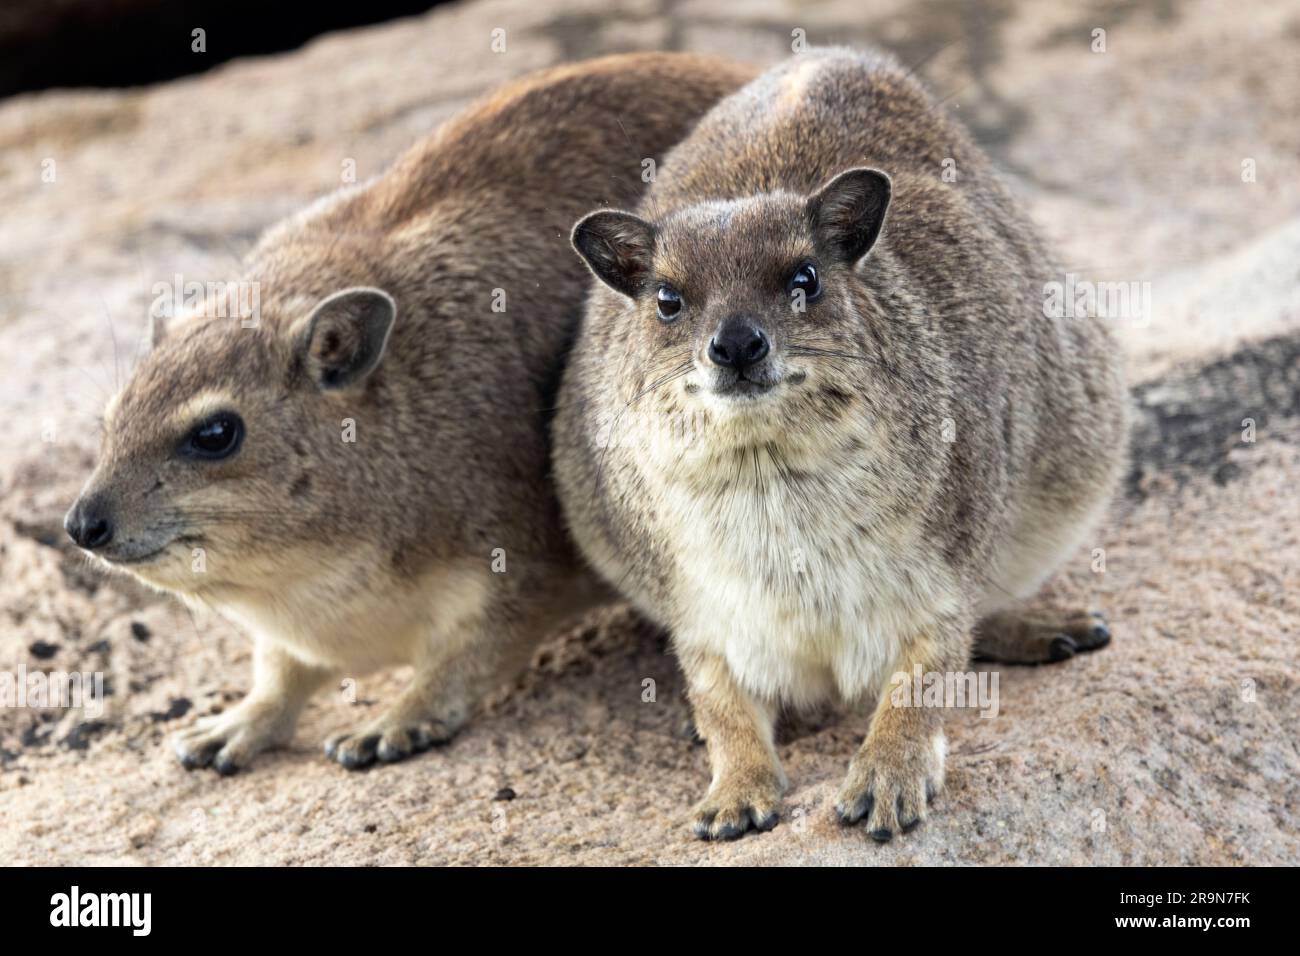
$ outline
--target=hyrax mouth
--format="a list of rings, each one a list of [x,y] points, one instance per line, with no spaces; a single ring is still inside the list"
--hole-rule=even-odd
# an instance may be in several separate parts
[[[168,551],[175,542],[174,540],[167,542],[160,546],[141,551],[134,551],[127,549],[116,553],[111,550],[99,552],[96,555],[109,564],[117,566],[128,566],[143,565],[151,563]]]
[[[763,396],[775,389],[779,381],[765,381],[741,376],[737,376],[728,381],[717,383],[712,390],[715,395],[726,398],[747,399],[755,399]]]

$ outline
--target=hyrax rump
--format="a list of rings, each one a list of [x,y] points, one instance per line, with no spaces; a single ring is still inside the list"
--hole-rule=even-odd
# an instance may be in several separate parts
[[[982,653],[1039,662],[1100,645],[1110,637],[1102,620],[1085,612],[1032,618],[1012,607],[1073,551],[1105,505],[1122,467],[1127,404],[1117,349],[1097,320],[1045,316],[1044,283],[1055,277],[1049,256],[979,151],[911,77],[882,56],[827,49],[794,57],[720,103],[667,158],[638,215],[610,210],[593,213],[574,228],[574,244],[599,279],[564,376],[554,440],[558,488],[575,539],[597,569],[648,615],[670,629],[713,768],[713,784],[693,815],[697,835],[723,839],[775,825],[785,780],[772,744],[775,711],[829,700],[877,702],[865,739],[835,800],[839,817],[883,840],[918,823],[942,782],[945,747],[939,709],[897,705],[890,675],[951,675],[966,669],[976,628]]]
[[[635,204],[643,190],[643,159],[662,156],[712,104],[750,79],[755,70],[690,54],[617,55],[544,72],[512,83],[444,125],[370,183],[336,193],[268,232],[252,252],[243,279],[259,291],[260,315],[238,315],[234,292],[171,324],[106,412],[105,438],[96,468],[65,522],[74,541],[106,564],[218,612],[247,629],[255,640],[253,689],[238,706],[181,732],[174,745],[183,764],[232,772],[261,751],[286,741],[308,696],[325,682],[391,665],[414,665],[412,683],[379,717],[327,741],[326,753],[348,768],[398,759],[446,739],[464,723],[479,697],[524,663],[535,640],[593,591],[566,538],[550,482],[546,424],[588,274],[567,246],[572,221],[596,203]]]

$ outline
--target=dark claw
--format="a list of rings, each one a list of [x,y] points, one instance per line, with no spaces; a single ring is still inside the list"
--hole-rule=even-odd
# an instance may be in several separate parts
[[[900,822],[900,831],[905,834],[909,832],[919,824],[920,820],[919,816],[913,818],[908,822],[903,822],[905,814],[903,797],[900,793],[896,801],[896,815]]]
[[[375,756],[375,750],[379,739],[378,735],[372,735],[362,739],[359,746],[359,752],[355,754],[348,753],[340,758],[339,762],[347,769],[361,769],[373,763]]]
[[[925,796],[927,804],[931,804],[935,798],[936,794],[936,791],[934,787],[931,783],[927,782],[925,789]]]
[[[717,813],[712,813],[697,821],[694,825],[694,833],[699,839],[709,840],[711,837],[709,829]]]
[[[223,776],[230,776],[238,772],[239,766],[230,757],[219,757],[213,764],[213,769],[219,774]]]
[[[1105,624],[1099,624],[1091,627],[1090,634],[1091,641],[1087,648],[1094,649],[1106,646],[1111,641],[1111,633]]]
[[[878,843],[889,843],[893,836],[892,830],[882,827],[869,833],[870,837]]]
[[[223,745],[219,742],[206,745],[198,752],[187,752],[179,759],[185,770],[192,770],[207,767],[212,763],[213,758]]]
[[[694,723],[690,718],[685,718],[679,726],[677,732],[680,737],[688,741],[693,745],[699,745],[704,743],[702,736],[699,733]]]
[[[410,755],[411,751],[403,751],[384,742],[380,744],[377,753],[379,760],[386,763],[390,763],[398,761]]]
[[[751,821],[755,829],[761,832],[766,832],[775,828],[779,821],[779,814],[775,812],[770,813],[767,817],[760,817],[756,810],[750,809],[749,816]]]
[[[1078,649],[1076,642],[1067,635],[1061,634],[1054,638],[1049,645],[1049,660],[1053,662],[1064,661],[1074,656]]]
[[[722,841],[730,841],[738,838],[745,832],[745,826],[729,823],[719,829],[713,838]]]
[[[852,825],[869,816],[874,806],[874,794],[868,794],[848,807],[836,807],[841,824],[846,825]]]

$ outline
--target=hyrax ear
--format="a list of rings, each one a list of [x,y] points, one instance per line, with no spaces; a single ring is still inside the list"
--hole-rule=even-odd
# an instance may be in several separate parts
[[[873,247],[883,226],[892,191],[890,178],[884,172],[868,168],[854,168],[835,176],[808,200],[807,209],[816,245],[847,263],[856,263]]]
[[[175,336],[188,324],[196,320],[200,316],[192,310],[186,308],[178,312],[173,312],[155,307],[149,310],[147,334],[150,350],[156,349],[165,341]]]
[[[573,246],[598,278],[616,291],[633,298],[645,291],[646,281],[652,272],[656,232],[654,226],[630,213],[612,210],[603,210],[588,215],[575,225],[572,235]]]
[[[297,353],[309,377],[319,388],[328,390],[345,388],[359,383],[374,370],[382,357],[396,314],[395,301],[385,292],[375,288],[358,287],[341,291],[323,299],[310,315],[298,321],[292,333]]]

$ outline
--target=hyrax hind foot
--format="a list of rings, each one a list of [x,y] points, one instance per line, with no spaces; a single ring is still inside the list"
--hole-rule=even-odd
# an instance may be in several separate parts
[[[1083,610],[1047,612],[1032,612],[1017,610],[1008,610],[994,613],[980,622],[975,631],[975,659],[1007,663],[1034,664],[1064,661],[1080,653],[1100,648],[1110,643],[1111,635],[1104,616],[1100,612]]]
[[[183,766],[188,770],[210,766],[222,775],[229,775],[246,766],[257,753],[283,745],[292,735],[296,714],[276,701],[247,699],[224,713],[199,719],[193,726],[179,731],[171,738],[173,748]]]
[[[337,734],[327,739],[324,746],[326,755],[348,769],[363,769],[378,760],[387,763],[398,761],[449,741],[464,720],[453,718],[436,719],[423,712],[413,713],[399,706],[386,713],[359,731]]]
[[[889,842],[895,833],[908,833],[926,817],[927,806],[943,786],[944,742],[941,734],[930,739],[919,737],[901,738],[896,735],[869,735],[868,740],[855,756],[836,799],[835,810],[842,824],[851,825],[865,819],[869,835],[878,842]]]
[[[779,823],[780,798],[783,787],[779,777],[765,771],[748,774],[735,774],[718,781],[693,811],[693,829],[696,836],[706,840],[735,840],[751,828],[757,831],[769,831]]]

